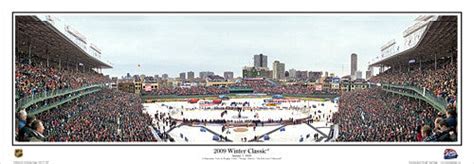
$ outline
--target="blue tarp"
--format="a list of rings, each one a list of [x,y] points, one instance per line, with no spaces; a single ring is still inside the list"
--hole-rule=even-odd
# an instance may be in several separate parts
[[[272,96],[272,98],[277,99],[284,98],[284,96],[279,94],[276,94]]]
[[[264,135],[264,140],[268,140],[267,141],[271,138],[267,135]]]
[[[228,99],[230,98],[226,95],[219,95],[218,97],[221,99]]]
[[[280,132],[282,132],[286,130],[284,127],[282,128],[280,128]]]

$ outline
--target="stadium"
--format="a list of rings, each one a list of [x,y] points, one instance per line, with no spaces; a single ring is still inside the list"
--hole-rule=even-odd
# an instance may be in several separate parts
[[[165,144],[170,143],[224,144],[239,143],[289,144],[366,142],[381,143],[420,143],[443,142],[456,143],[460,141],[460,111],[459,107],[460,91],[459,79],[458,16],[426,15],[417,17],[414,24],[404,31],[401,40],[392,40],[382,46],[379,54],[374,54],[369,64],[369,71],[379,67],[379,73],[364,80],[313,73],[319,80],[293,81],[273,80],[267,70],[262,68],[243,68],[244,77],[237,80],[228,80],[215,75],[207,75],[201,80],[186,80],[177,78],[177,82],[140,76],[117,79],[101,73],[106,69],[114,69],[112,64],[103,58],[101,49],[77,30],[51,15],[15,15],[14,20],[14,108],[14,139],[17,144],[33,142],[132,142]],[[279,77],[279,63],[274,65],[273,76]]]

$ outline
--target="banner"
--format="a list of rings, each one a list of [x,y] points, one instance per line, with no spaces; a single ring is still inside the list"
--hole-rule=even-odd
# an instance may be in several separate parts
[[[323,89],[322,85],[315,85],[315,89],[318,91],[322,91],[322,87]]]

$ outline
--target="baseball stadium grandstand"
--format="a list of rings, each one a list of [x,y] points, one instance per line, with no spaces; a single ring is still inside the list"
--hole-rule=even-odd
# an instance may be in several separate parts
[[[64,25],[61,21],[50,16],[15,16],[15,108],[16,114],[15,135],[17,141],[154,141],[148,128],[150,121],[149,117],[145,117],[142,111],[142,107],[138,96],[119,92],[108,89],[110,78],[99,73],[102,69],[113,68],[110,64],[101,59],[101,50],[95,45],[89,42],[86,37],[68,25]]]
[[[390,42],[382,48],[382,56],[378,57],[371,63],[370,67],[381,67],[381,73],[369,79],[370,82],[379,84],[381,87],[372,88],[367,90],[359,91],[343,94],[340,100],[339,112],[333,117],[335,123],[340,126],[339,141],[457,141],[458,128],[457,123],[458,68],[457,61],[458,43],[457,16],[421,16],[417,18],[418,23],[404,31],[404,45],[398,45],[394,42]],[[388,49],[394,49],[389,53],[384,53]],[[358,114],[362,117],[353,117]]]
[[[186,96],[199,95],[216,96],[222,94],[254,93],[265,94],[276,94],[299,95],[326,95],[329,97],[335,97],[337,94],[337,92],[319,89],[316,87],[311,85],[301,84],[281,85],[276,82],[263,78],[245,78],[240,81],[226,86],[197,86],[175,87],[166,87],[156,88],[148,90],[142,89],[142,94],[148,96],[161,96],[165,95]]]

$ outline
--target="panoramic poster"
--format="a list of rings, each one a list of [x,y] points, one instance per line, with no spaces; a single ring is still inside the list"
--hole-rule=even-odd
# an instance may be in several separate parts
[[[460,4],[444,2],[390,2],[390,4],[355,2],[315,2],[310,5],[254,2],[250,4],[226,2],[222,9],[218,3],[194,2],[143,3],[135,1],[143,7],[137,9],[132,5],[85,0],[80,3],[14,2],[0,6],[4,12],[0,17],[2,35],[0,47],[2,51],[0,69],[3,73],[0,118],[0,164],[169,163],[292,163],[296,162],[321,163],[367,163],[450,164],[473,163],[472,150],[472,127],[469,91],[470,49],[469,42],[470,16]],[[395,11],[398,7],[408,11]],[[327,3],[335,6],[323,6]]]
[[[458,103],[458,15],[413,14],[403,15],[366,14],[224,14],[91,14],[15,14],[15,115],[14,134],[15,144],[40,144],[97,142],[101,143],[180,144],[266,144],[348,144],[352,143],[373,144],[401,143],[406,144],[441,144],[455,145],[460,143],[460,110]],[[362,43],[358,40],[365,40],[371,43]]]

